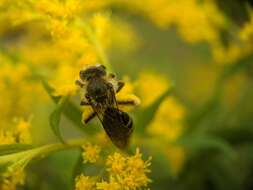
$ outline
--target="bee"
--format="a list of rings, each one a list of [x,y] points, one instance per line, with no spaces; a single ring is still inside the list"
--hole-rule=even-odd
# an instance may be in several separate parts
[[[134,105],[139,104],[134,100],[116,100],[116,94],[123,88],[125,83],[121,80],[117,80],[115,75],[111,73],[107,75],[106,68],[104,65],[99,64],[94,66],[89,66],[84,69],[80,71],[79,75],[80,79],[76,81],[76,84],[81,87],[84,91],[84,96],[81,101],[79,105],[86,106],[91,106],[93,111],[92,113],[85,118],[83,118],[83,123],[86,124],[95,117],[97,116],[101,123],[106,133],[109,137],[115,146],[121,149],[125,149],[129,143],[129,139],[133,131],[133,121],[129,115],[125,112],[119,109],[117,105]]]

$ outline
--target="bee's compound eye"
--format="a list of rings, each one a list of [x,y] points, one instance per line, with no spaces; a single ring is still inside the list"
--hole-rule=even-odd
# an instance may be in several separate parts
[[[106,70],[106,67],[104,65],[100,64],[98,64],[97,67],[98,68],[102,70]]]
[[[81,70],[79,74],[81,80],[85,81],[90,79],[92,75],[93,74],[86,70]]]
[[[105,70],[106,70],[106,67],[103,65],[100,66]]]
[[[104,65],[100,65],[98,66],[96,71],[97,75],[101,76],[105,76],[106,74],[106,67]]]

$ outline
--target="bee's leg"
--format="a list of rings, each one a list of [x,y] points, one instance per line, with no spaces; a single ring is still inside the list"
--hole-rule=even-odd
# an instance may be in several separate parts
[[[75,83],[77,85],[81,87],[81,88],[85,86],[84,85],[80,80],[76,80]]]
[[[126,84],[124,82],[120,80],[116,80],[117,82],[118,87],[116,91],[117,94],[124,86]],[[109,79],[114,79],[114,81],[116,77],[115,74],[111,73],[109,73],[108,76]]]
[[[116,102],[120,105],[126,105],[133,106],[139,104],[134,100],[119,100]]]
[[[82,99],[80,103],[81,107],[82,106],[92,105],[90,103],[83,99]]]
[[[140,104],[140,100],[139,98],[135,96],[131,96],[131,97],[120,98],[118,99],[117,100],[118,105],[122,105],[125,106],[123,105],[130,106],[135,106]]]
[[[116,92],[117,94],[124,86],[126,84],[122,81],[118,81],[118,88]]]
[[[96,116],[96,113],[95,112],[91,112],[90,114],[83,118],[83,123],[86,124]]]

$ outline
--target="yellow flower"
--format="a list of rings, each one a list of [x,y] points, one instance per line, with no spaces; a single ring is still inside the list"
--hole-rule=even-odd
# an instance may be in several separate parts
[[[120,48],[120,50],[125,51],[134,50],[138,45],[138,38],[136,33],[131,25],[123,20],[113,15],[108,12],[99,12],[90,18],[91,25],[94,31],[94,34],[100,43],[105,49],[114,48]]]
[[[63,2],[55,0],[52,1],[48,0],[43,0],[41,1],[35,1],[35,5],[36,11],[41,12],[39,13],[54,17],[58,17],[68,19],[72,18],[79,13],[80,3],[78,0],[68,0]]]
[[[119,174],[123,172],[125,168],[125,164],[126,158],[119,153],[115,152],[113,155],[109,155],[107,159],[106,164],[108,167],[107,171],[117,174]]]
[[[88,176],[84,176],[82,173],[81,175],[76,177],[75,182],[75,190],[94,190],[95,188],[95,180],[92,178]]]
[[[96,15],[95,13],[91,20],[91,23],[94,29],[94,35],[96,35],[97,39],[102,43],[104,47],[106,47],[110,45],[110,38],[107,36],[106,35],[108,32],[110,25],[110,21],[109,14],[107,13],[97,13]]]
[[[136,82],[136,88],[137,92],[141,99],[141,106],[145,106],[144,107],[149,105],[154,101],[160,96],[169,88],[170,84],[165,78],[159,75],[152,72],[146,71],[141,73]]]
[[[78,74],[79,72],[78,68],[75,68],[72,66],[65,64],[66,65],[62,65],[55,74],[55,79],[50,81],[50,83],[53,87],[55,89],[54,96],[71,95],[75,94],[76,93],[78,88],[73,81],[74,81],[78,78]]]
[[[122,190],[135,190],[142,187],[147,187],[148,183],[152,181],[145,175],[151,171],[147,168],[151,165],[151,158],[150,158],[146,161],[142,161],[142,155],[137,147],[135,155],[129,157],[125,157],[119,153],[115,153],[107,158],[107,162],[106,163],[107,167],[107,171],[109,172],[111,176],[115,178],[120,185]]]
[[[132,189],[136,189],[140,187],[146,187],[151,181],[146,175],[146,173],[148,173],[151,171],[147,168],[151,165],[150,160],[151,162],[151,156],[147,161],[143,161],[142,159],[142,155],[139,150],[137,147],[135,155],[128,158],[127,162],[126,166],[127,164],[126,170],[121,182],[124,189],[128,190]]]
[[[248,22],[244,25],[239,33],[240,38],[245,41],[252,40],[253,36],[253,13],[252,9],[250,13],[251,17],[249,22]]]
[[[17,138],[19,143],[26,143],[28,144],[32,142],[30,130],[31,124],[31,119],[30,119],[27,121],[26,121],[22,118],[21,118],[17,120],[17,123],[15,129],[14,128],[15,133],[14,134],[19,138]]]
[[[118,18],[114,16],[114,17],[111,18],[111,22],[109,30],[107,34],[105,35],[110,36],[111,40],[110,47],[119,49],[120,51],[125,52],[129,54],[129,51],[133,51],[137,49],[140,45],[140,41],[138,33],[137,34],[134,28],[134,27],[127,22],[122,19]]]
[[[170,141],[174,141],[175,140],[182,134],[183,128],[183,120],[185,117],[186,111],[184,107],[174,98],[173,97],[169,97],[164,100],[156,113],[155,117],[148,128],[148,132],[153,135],[156,135]]]
[[[147,159],[146,161],[142,160],[142,155],[137,147],[135,155],[131,156],[126,156],[116,152],[113,154],[108,156],[105,163],[106,169],[106,173],[105,174],[108,180],[101,179],[97,175],[96,179],[82,174],[76,178],[76,190],[91,190],[95,189],[104,190],[135,190],[143,188],[148,186],[151,181],[152,180],[148,178],[147,174],[150,172],[151,158]]]
[[[16,121],[15,125],[8,129],[0,129],[0,144],[7,144],[20,143],[24,143],[28,144],[31,143],[31,137],[30,130],[31,120],[27,121],[26,121],[22,118]]]
[[[131,81],[130,82],[128,77],[123,77],[123,82],[124,80],[125,84],[121,91],[116,94],[116,99],[119,101],[133,101],[134,103],[134,105],[139,105],[141,102],[139,98],[140,97],[137,97],[134,93],[134,85]],[[120,109],[122,109],[126,111],[129,111],[132,107],[124,105],[119,105]]]
[[[87,65],[92,65],[98,63],[98,59],[97,55],[95,51],[91,49],[87,49],[89,50],[86,50],[86,53],[82,55],[78,61],[79,67],[80,68],[82,68],[86,66]]]
[[[179,31],[183,38],[189,42],[195,43],[196,42],[218,40],[219,33],[218,28],[225,25],[225,21],[224,17],[213,0],[207,0],[200,3],[198,0],[186,0],[188,1],[180,0],[176,1],[172,0],[155,0],[137,1],[121,0],[120,5],[123,6],[128,7],[130,11],[136,12],[145,16],[151,19],[157,25],[162,28],[166,28],[172,25],[176,25]],[[108,5],[113,4],[119,5],[118,1],[109,1]],[[192,30],[193,25],[195,30]],[[184,12],[184,14],[181,13]]]
[[[49,23],[49,27],[48,25],[49,30],[51,33],[52,37],[57,38],[62,38],[67,37],[68,32],[69,32],[67,27],[67,23],[64,19],[63,21],[55,19],[51,19]]]
[[[96,183],[96,188],[99,190],[121,190],[120,186],[113,177],[111,177],[109,182],[104,181]]]
[[[84,163],[91,162],[89,163],[93,163],[97,162],[98,158],[99,160],[99,156],[101,149],[100,147],[96,145],[92,145],[89,143],[85,144],[87,145],[82,146],[83,150],[83,155],[82,153],[83,157]]]
[[[22,118],[24,116],[30,114],[32,109],[34,105],[37,105],[41,100],[45,101],[45,92],[39,84],[32,80],[28,80],[31,78],[31,73],[29,73],[29,66],[24,63],[11,64],[8,62],[3,61],[0,66],[1,70],[1,74],[0,79],[1,82],[0,87],[0,96],[3,101],[0,102],[0,110],[3,112],[0,116],[0,123],[1,129],[8,129],[8,130],[12,128],[12,124],[13,118],[18,117]]]
[[[248,50],[247,49],[243,44],[239,44],[236,42],[232,42],[226,47],[222,46],[221,43],[217,42],[212,44],[212,52],[214,60],[215,61],[218,63],[223,63],[230,64],[235,62],[241,58],[241,57],[245,56]]]
[[[0,189],[3,190],[16,190],[18,185],[24,185],[25,179],[25,171],[24,173],[23,169],[18,169],[14,171],[8,171],[2,175],[3,179],[0,183]]]
[[[0,130],[0,145],[11,144],[15,143],[15,139],[14,135],[10,132],[8,131]]]

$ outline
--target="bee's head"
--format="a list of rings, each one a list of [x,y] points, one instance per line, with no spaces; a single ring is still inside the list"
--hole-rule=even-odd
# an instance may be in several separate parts
[[[91,78],[98,77],[102,77],[106,75],[106,67],[104,65],[98,64],[100,65],[90,66],[80,71],[79,76],[80,74],[80,79],[84,81],[90,80]]]

